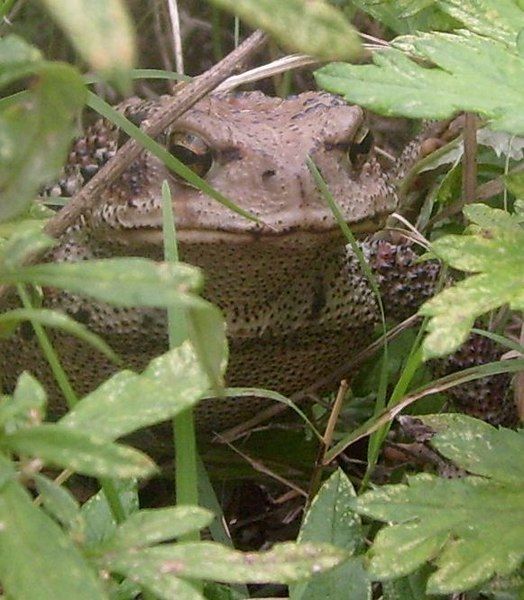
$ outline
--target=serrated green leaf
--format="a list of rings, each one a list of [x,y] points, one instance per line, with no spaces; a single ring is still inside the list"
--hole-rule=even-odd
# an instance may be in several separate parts
[[[161,509],[141,510],[131,515],[123,524],[119,525],[114,535],[104,546],[104,550],[112,552],[144,547],[171,540],[191,532],[200,530],[208,526],[214,518],[212,513],[202,508],[190,506],[179,506]]]
[[[106,342],[99,336],[91,331],[84,325],[76,321],[64,313],[48,309],[14,309],[0,314],[0,337],[2,337],[3,330],[3,326],[13,327],[24,321],[29,321],[38,323],[44,326],[59,329],[76,337],[84,341],[116,363],[120,362],[119,358]]]
[[[285,543],[277,544],[268,552],[239,552],[213,542],[192,543],[165,544],[152,548],[140,549],[136,551],[106,556],[104,562],[109,569],[125,575],[132,575],[140,580],[144,577],[181,577],[193,579],[216,580],[231,583],[265,583],[269,582],[288,583],[299,581],[337,566],[347,557],[347,553],[326,544],[305,544]]]
[[[371,575],[381,580],[395,579],[411,572],[438,555],[437,564],[439,568],[429,579],[427,592],[441,594],[467,590],[486,581],[496,574],[507,575],[519,566],[524,556],[524,485],[508,485],[473,476],[462,479],[446,480],[427,474],[420,474],[408,479],[408,485],[388,485],[369,492],[353,501],[354,509],[361,514],[393,524],[383,528],[376,537],[370,555],[369,571]]]
[[[342,470],[338,469],[322,486],[312,503],[304,519],[297,542],[322,542],[329,543],[352,554],[363,548],[364,539],[359,516],[352,510],[349,500],[355,497],[353,486]],[[321,597],[330,600],[346,597],[356,600],[371,600],[371,582],[365,570],[361,556],[353,556],[335,568],[314,578],[310,581],[293,586],[290,591],[290,600],[314,600]]]
[[[518,234],[524,231],[521,227],[519,219],[517,215],[501,209],[493,208],[484,204],[472,204],[464,207],[463,212],[466,217],[475,225],[479,228],[485,230],[485,234],[489,235],[490,232],[497,233],[496,229],[511,230]]]
[[[524,119],[521,109],[522,100],[520,91],[524,86],[524,57],[501,42],[483,37],[466,31],[453,34],[435,32],[409,37],[408,48],[423,59],[431,61],[439,68],[427,68],[410,59],[400,50],[393,48],[373,54],[374,65],[354,65],[335,63],[326,66],[315,72],[318,84],[329,91],[343,95],[348,101],[358,104],[385,115],[445,119],[461,110],[479,113],[489,120],[491,128],[518,134],[524,134]]]
[[[446,289],[424,304],[419,311],[420,314],[432,317],[427,326],[429,334],[424,341],[423,350],[425,359],[444,355],[453,351],[465,340],[476,318],[484,313],[507,303],[514,310],[524,310],[524,229],[519,226],[517,220],[508,216],[502,211],[484,206],[471,205],[465,213],[482,227],[482,231],[471,234],[445,236],[435,241],[432,247],[435,253],[453,268],[476,274]]]
[[[206,302],[187,291],[200,289],[202,282],[202,275],[198,268],[180,263],[175,264],[161,263],[139,257],[120,258],[64,263],[48,263],[19,268],[16,272],[0,271],[0,281],[7,283],[29,283],[60,288],[119,306],[142,306],[165,307],[171,305],[193,306],[200,307],[207,306]]]
[[[0,578],[4,593],[17,600],[108,600],[104,590],[94,571],[85,561],[76,547],[53,521],[40,509],[36,507],[24,489],[16,482],[10,482],[0,493]]]
[[[10,434],[5,435],[0,441],[3,447],[22,455],[37,457],[47,464],[63,468],[68,468],[76,472],[97,477],[127,478],[138,477],[144,477],[153,473],[155,469],[154,463],[143,453],[128,447],[103,441],[98,437],[59,425],[44,424],[36,427],[22,429]]]
[[[86,96],[85,85],[79,73],[71,66],[59,63],[43,63],[34,69],[38,76],[27,98],[0,110],[0,188],[2,199],[0,206],[0,219],[5,220],[13,218],[25,211],[40,186],[47,182],[57,174],[66,157],[70,142],[75,131],[75,120],[84,104]]]
[[[63,29],[73,44],[92,68],[108,76],[122,76],[122,71],[131,69],[135,61],[135,48],[133,28],[124,3],[120,0],[60,0],[40,0],[46,7]]]
[[[441,9],[462,23],[472,31],[484,36],[496,39],[507,44],[515,44],[519,32],[524,26],[524,11],[512,0],[438,0],[438,4]]]
[[[419,419],[438,433],[431,440],[431,445],[443,455],[468,472],[490,478],[501,483],[520,485],[524,485],[524,436],[522,432],[502,428],[498,429],[480,420],[461,414],[421,415]]]
[[[171,418],[195,404],[209,387],[209,382],[189,341],[153,360],[142,374],[138,375],[129,371],[121,371],[84,398],[59,422],[64,426],[78,431],[95,430],[98,437],[108,440],[112,440],[137,430]]]
[[[267,0],[211,0],[219,7],[233,12],[253,27],[262,29],[272,35],[283,46],[292,50],[309,54],[324,60],[335,60],[352,59],[358,56],[361,50],[358,34],[341,11],[323,0]],[[288,35],[291,30],[293,35]]]

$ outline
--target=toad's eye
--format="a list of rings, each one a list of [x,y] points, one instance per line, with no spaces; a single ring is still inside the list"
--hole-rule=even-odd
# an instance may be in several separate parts
[[[211,168],[213,161],[212,153],[207,143],[201,137],[196,134],[188,132],[174,132],[169,135],[167,142],[167,148],[170,153],[199,176],[204,177]]]
[[[365,162],[373,146],[373,136],[370,130],[366,128],[362,128],[356,135],[349,147],[348,154],[351,164],[355,166],[360,165]]]

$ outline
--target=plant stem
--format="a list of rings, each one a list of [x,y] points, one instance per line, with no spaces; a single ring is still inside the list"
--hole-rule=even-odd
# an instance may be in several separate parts
[[[78,399],[62,366],[60,360],[45,331],[41,324],[31,321],[32,325],[36,335],[43,354],[48,362],[58,385],[67,402],[69,409],[71,409],[77,404]],[[108,479],[100,479],[100,483],[105,495],[114,519],[118,524],[125,520],[126,516],[117,491],[112,481]],[[16,287],[24,308],[28,309],[32,309],[32,303],[28,293],[24,286],[20,284]]]
[[[49,365],[59,388],[65,399],[69,409],[72,409],[78,401],[78,399],[74,390],[55,350],[52,345],[46,332],[43,326],[37,322],[31,321],[32,326],[43,354]],[[16,289],[25,309],[29,309],[33,308],[29,294],[23,285],[19,284]]]

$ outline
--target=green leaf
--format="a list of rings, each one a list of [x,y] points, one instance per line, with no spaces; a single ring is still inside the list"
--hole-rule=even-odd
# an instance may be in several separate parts
[[[352,554],[361,550],[365,544],[359,516],[351,510],[350,499],[355,497],[354,487],[340,468],[324,483],[312,503],[304,519],[297,542],[327,542]],[[334,600],[345,597],[355,600],[371,600],[371,582],[364,568],[362,556],[353,556],[335,568],[314,578],[309,582],[295,585],[291,589],[290,600],[315,600],[319,598]]]
[[[437,68],[428,68],[410,59],[400,50],[393,48],[373,54],[374,65],[354,65],[335,63],[325,66],[314,74],[320,86],[332,92],[342,94],[348,101],[364,106],[381,114],[419,118],[446,119],[461,110],[479,113],[489,121],[492,128],[518,134],[524,134],[524,117],[521,110],[522,99],[520,91],[524,86],[524,57],[501,42],[488,39],[466,31],[455,34],[439,33],[423,34],[409,37],[409,49],[420,57],[435,64]]]
[[[191,532],[200,530],[209,525],[214,517],[211,512],[198,507],[188,506],[178,506],[161,509],[141,510],[133,514],[122,524],[118,527],[113,537],[104,546],[104,550],[113,552],[148,546],[158,543],[168,541]]]
[[[165,544],[156,547],[143,549],[116,555],[107,555],[104,562],[109,569],[126,576],[131,575],[141,581],[143,577],[151,580],[163,576],[167,578],[183,577],[193,579],[215,580],[232,583],[264,583],[268,582],[287,583],[295,582],[332,568],[339,564],[346,558],[347,554],[329,545],[284,543],[277,544],[268,552],[251,552],[243,553],[212,542]]]
[[[423,342],[424,359],[445,355],[455,350],[466,338],[477,317],[506,303],[515,310],[524,310],[524,230],[518,225],[518,221],[500,210],[478,205],[473,205],[465,209],[465,214],[484,229],[469,234],[444,236],[433,243],[432,248],[436,255],[456,269],[476,273],[455,285],[446,289],[424,304],[418,312],[423,315],[432,317],[427,326],[429,334]]]
[[[228,586],[215,583],[211,583],[207,582],[204,587],[204,591],[206,600],[245,600],[247,596]]]
[[[101,490],[81,506],[81,513],[86,525],[85,532],[85,547],[92,548],[98,546],[108,540],[115,532],[117,525],[104,492]],[[131,479],[125,480],[112,480],[112,483],[117,492],[126,517],[138,510],[139,502],[136,480]]]
[[[120,258],[76,262],[72,263],[49,263],[23,267],[14,272],[0,271],[0,281],[7,283],[29,283],[60,288],[119,306],[142,306],[165,307],[171,305],[194,306],[208,306],[203,300],[191,294],[186,290],[196,290],[202,286],[202,275],[197,268],[180,263],[175,264],[161,263],[139,257],[125,258]]]
[[[283,46],[292,50],[310,54],[322,60],[338,60],[355,58],[361,53],[361,47],[357,33],[342,12],[323,0],[267,0],[211,0],[219,7],[233,12],[253,27],[262,29],[272,35]],[[293,36],[289,35],[292,30]]]
[[[82,541],[82,532],[85,525],[80,510],[80,506],[78,502],[68,490],[46,477],[37,473],[33,477],[38,492],[48,513],[68,529],[74,531],[74,538],[78,541]]]
[[[28,321],[35,322],[47,327],[56,328],[66,332],[84,341],[115,362],[120,362],[119,358],[104,340],[99,336],[93,333],[84,325],[76,321],[64,313],[48,309],[14,309],[0,314],[0,337],[2,337],[2,326],[7,326],[10,328],[17,325],[23,321]]]
[[[187,314],[189,319],[191,340],[199,361],[207,377],[210,387],[218,393],[223,385],[223,375],[227,364],[228,352],[228,345],[226,335],[226,325],[221,310],[212,304],[203,307],[190,310]]]
[[[383,596],[383,600],[424,600],[437,597],[433,596],[428,596],[425,592],[428,578],[432,571],[431,567],[424,566],[408,576],[391,581],[382,582]]]
[[[524,26],[524,11],[516,4],[515,0],[438,0],[438,4],[441,9],[464,24],[467,28],[481,35],[496,39],[509,45],[516,43],[518,33]]]
[[[11,269],[18,268],[29,254],[39,252],[50,248],[56,244],[55,240],[45,234],[41,231],[41,226],[28,225],[21,223],[19,227],[15,230],[7,241],[3,243],[0,249],[0,259],[2,263],[2,268]]]
[[[66,415],[59,421],[63,426],[77,431],[94,430],[99,438],[110,440],[126,435],[138,429],[169,419],[195,404],[209,387],[209,382],[192,348],[191,343],[187,341],[180,346],[153,360],[142,374],[138,375],[129,371],[121,371],[84,398]]]
[[[398,34],[405,34],[417,31],[424,31],[430,29],[436,29],[442,31],[454,28],[458,24],[450,18],[439,8],[434,0],[389,0],[385,2],[381,0],[352,0],[351,4],[356,6],[387,26]]]
[[[95,573],[85,561],[76,547],[53,521],[41,510],[37,508],[23,488],[16,482],[11,482],[0,491],[0,521],[2,525],[0,532],[0,578],[4,593],[11,598],[18,600],[105,600],[108,599]]]
[[[161,600],[205,600],[204,596],[189,582],[182,579],[164,574],[159,576],[158,572],[151,569],[141,569],[135,573],[130,571],[128,577],[145,589]]]
[[[42,419],[45,413],[45,408],[47,400],[46,393],[43,387],[33,376],[26,372],[23,372],[18,379],[16,387],[12,397],[6,396],[0,404],[0,426],[9,432],[21,425],[26,425]]]
[[[524,435],[520,432],[502,428],[498,429],[480,420],[461,414],[443,414],[439,415],[425,415],[417,417],[423,422],[438,433],[431,439],[431,445],[443,455],[468,472],[490,478],[501,483],[520,485],[524,485]]]
[[[524,484],[512,485],[472,476],[462,479],[446,480],[427,474],[420,474],[408,479],[408,485],[387,485],[367,493],[353,501],[355,510],[370,517],[393,524],[382,529],[376,537],[370,553],[369,573],[380,580],[394,579],[408,574],[439,554],[436,563],[439,568],[429,579],[427,592],[441,594],[467,590],[486,581],[496,574],[507,575],[520,565],[524,552]]]
[[[5,485],[18,478],[18,474],[15,468],[15,464],[5,456],[2,454],[0,454],[0,493],[5,486]]]
[[[122,76],[122,71],[133,68],[135,60],[135,49],[133,29],[124,3],[120,0],[40,0],[46,7],[67,34],[73,44],[92,68],[106,75],[115,76]]]
[[[507,175],[504,179],[507,187],[511,193],[515,195],[517,199],[521,200],[524,199],[524,173],[518,172]],[[519,216],[522,221],[522,215],[519,215]]]
[[[144,477],[153,473],[155,469],[154,463],[145,455],[131,448],[103,441],[99,437],[71,429],[60,425],[43,424],[37,427],[22,429],[4,436],[0,441],[3,446],[19,454],[38,458],[48,464],[63,468],[68,468],[76,472],[97,477],[127,478],[136,477]]]
[[[42,56],[39,50],[21,38],[15,35],[9,35],[0,39],[0,87],[3,87],[13,82],[34,72],[35,65],[42,61]]]
[[[0,148],[2,148],[2,159],[0,163],[0,188],[2,199],[0,206],[0,219],[5,220],[13,218],[22,213],[36,194],[39,187],[54,177],[58,172],[66,157],[72,137],[75,131],[75,120],[84,104],[86,95],[85,85],[80,75],[73,67],[58,63],[43,63],[34,69],[38,76],[29,95],[23,100],[9,106],[0,111]]]

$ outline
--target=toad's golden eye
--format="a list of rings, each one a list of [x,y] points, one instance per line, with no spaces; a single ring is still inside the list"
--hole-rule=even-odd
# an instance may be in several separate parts
[[[213,161],[212,153],[208,145],[201,137],[196,134],[188,132],[172,132],[168,138],[167,149],[171,154],[198,175],[204,177],[211,168]]]
[[[366,128],[363,128],[358,131],[349,147],[348,155],[352,165],[357,166],[361,166],[363,162],[365,162],[373,146],[373,135],[370,130]]]

